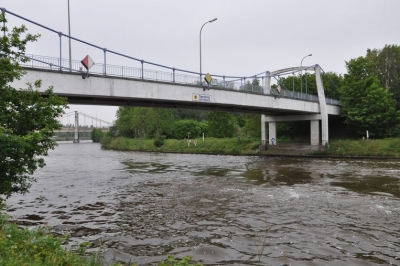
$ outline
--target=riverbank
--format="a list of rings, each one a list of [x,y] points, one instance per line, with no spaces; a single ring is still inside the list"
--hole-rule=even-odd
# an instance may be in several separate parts
[[[260,144],[258,139],[242,138],[239,142],[237,138],[225,138],[221,139],[215,138],[197,139],[197,143],[195,146],[195,141],[193,138],[189,143],[185,140],[167,139],[163,140],[163,144],[158,148],[155,144],[155,140],[151,139],[134,139],[120,137],[116,138],[102,138],[101,143],[103,148],[108,149],[127,151],[138,151],[161,152],[190,153],[213,154],[241,154],[245,155],[260,154],[259,147]]]
[[[362,157],[381,157],[400,158],[400,138],[391,138],[376,140],[332,140],[326,149],[315,150],[311,147],[308,149],[299,149],[298,145],[294,145],[292,149],[288,148],[282,149],[278,148],[270,149],[263,151],[259,150],[260,141],[258,139],[242,138],[239,143],[238,138],[225,138],[221,139],[215,138],[207,138],[203,141],[202,139],[197,140],[197,146],[194,145],[194,140],[188,144],[186,140],[165,139],[160,147],[155,146],[155,140],[149,139],[132,139],[120,137],[116,138],[104,138],[101,142],[103,148],[107,149],[127,151],[169,152],[184,153],[221,154],[255,155],[296,156],[324,156],[345,157],[349,156]],[[302,145],[307,147],[307,144]]]
[[[354,156],[377,157],[395,157],[400,158],[400,138],[386,138],[388,139],[366,140],[335,140],[329,143],[329,147],[326,149],[313,152],[314,155],[321,155],[344,156]]]

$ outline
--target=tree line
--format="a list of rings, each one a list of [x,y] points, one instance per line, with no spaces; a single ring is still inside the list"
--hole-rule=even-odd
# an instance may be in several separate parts
[[[131,138],[171,138],[175,139],[194,138],[200,137],[204,134],[205,136],[218,138],[233,137],[237,135],[245,135],[249,137],[260,137],[260,116],[252,114],[233,114],[226,112],[222,112],[182,109],[151,108],[143,107],[120,107],[117,112],[116,128],[120,136]]]

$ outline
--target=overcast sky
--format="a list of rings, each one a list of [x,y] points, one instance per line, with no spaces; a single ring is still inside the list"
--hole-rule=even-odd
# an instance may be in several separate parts
[[[383,48],[386,43],[400,45],[400,0],[270,0],[249,0],[245,1],[231,0],[177,0],[173,1],[161,0],[70,0],[71,35],[102,47],[138,58],[168,66],[199,72],[199,34],[202,24],[214,18],[219,18],[215,22],[205,25],[202,32],[202,58],[203,72],[225,75],[248,76],[268,70],[272,71],[288,67],[299,66],[302,58],[312,52],[312,57],[304,58],[303,65],[319,64],[326,71],[333,71],[342,74],[346,72],[345,61],[365,55],[367,48]],[[68,0],[1,0],[0,6],[20,15],[64,33],[68,34]],[[14,17],[8,16],[10,26],[25,24],[31,33],[39,33],[43,35],[37,44],[29,44],[26,53],[59,57],[59,39],[57,34],[47,32],[37,27]],[[70,105],[70,112],[75,110],[110,121],[115,120],[116,107],[86,106]],[[89,54],[95,62],[103,63],[103,52],[72,41],[72,58],[78,60]],[[140,66],[112,56],[107,56],[107,63],[118,65]],[[68,40],[63,38],[63,57],[68,58]]]

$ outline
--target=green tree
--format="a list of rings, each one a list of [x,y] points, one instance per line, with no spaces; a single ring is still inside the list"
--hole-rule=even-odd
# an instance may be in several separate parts
[[[246,135],[250,137],[255,137],[260,138],[261,134],[261,115],[257,114],[248,114],[246,115],[245,124],[243,130]]]
[[[174,121],[174,117],[172,112],[171,109],[161,108],[149,108],[148,111],[148,135],[147,133],[148,138],[158,138],[163,135],[167,136],[171,134],[171,126]]]
[[[389,136],[391,131],[397,124],[400,116],[396,109],[396,102],[389,90],[382,87],[377,76],[373,75],[374,63],[370,58],[358,57],[360,58],[353,59],[346,63],[348,72],[344,77],[344,83],[340,90],[341,96],[342,115],[345,117],[345,122],[351,131],[359,136],[364,136],[367,129],[372,137],[382,137]]]
[[[185,119],[187,120],[181,120],[175,121],[173,125],[172,126],[172,138],[179,139],[189,138],[188,137],[188,132],[190,132],[190,138],[195,138],[201,135],[202,133],[201,123],[190,119]]]
[[[63,114],[66,107],[66,99],[55,96],[52,92],[52,88],[48,89],[42,94],[37,91],[42,82],[36,81],[33,85],[29,83],[27,89],[13,89],[9,84],[23,75],[24,71],[18,62],[26,62],[27,58],[23,57],[27,43],[36,41],[39,36],[27,33],[27,29],[23,25],[21,27],[15,27],[9,32],[6,26],[1,28],[4,34],[0,39],[0,133],[0,196],[8,197],[15,193],[26,193],[35,179],[32,175],[37,168],[45,165],[43,156],[46,156],[49,149],[54,149],[56,142],[51,139],[55,130],[62,127],[57,118]],[[6,22],[5,15],[1,14],[0,23]]]
[[[280,81],[281,86],[289,91],[301,92],[313,95],[318,95],[317,91],[315,73],[303,73],[301,79],[300,75],[296,76],[292,76],[282,77]],[[329,98],[336,99],[340,99],[340,94],[339,89],[343,81],[343,76],[334,72],[328,72],[323,74],[322,73],[322,78],[325,96]],[[300,85],[302,79],[302,90]]]
[[[240,91],[252,92],[259,93],[263,93],[263,89],[260,83],[259,79],[255,78],[251,81],[253,82],[247,81],[244,85],[240,86]]]
[[[131,115],[133,112],[133,107],[119,107],[116,114],[117,118],[116,123],[116,127],[119,134],[125,137],[132,138],[134,135],[134,130],[132,129],[131,122]]]
[[[211,137],[223,138],[226,137],[232,137],[235,133],[236,135],[235,123],[235,119],[230,113],[224,112],[218,112],[214,111],[208,113],[208,132]]]
[[[174,117],[171,109],[154,108],[140,107],[120,107],[117,113],[117,117],[116,126],[120,134],[123,136],[131,138],[131,137],[138,138],[151,138],[158,137],[162,135],[166,135],[167,136],[171,134],[171,126],[174,121]]]
[[[207,111],[201,110],[183,109],[177,108],[179,109],[173,109],[171,110],[174,116],[175,121],[176,120],[189,119],[199,121],[203,121],[207,119]]]
[[[93,142],[99,142],[100,140],[104,135],[103,131],[102,130],[97,128],[93,128],[92,132],[91,133],[91,138]]]
[[[398,109],[400,109],[400,46],[394,45],[385,45],[384,49],[368,49],[367,52],[366,58],[373,62],[371,66],[371,74],[373,74],[379,78],[381,86],[389,90],[393,93],[396,100],[398,104]]]

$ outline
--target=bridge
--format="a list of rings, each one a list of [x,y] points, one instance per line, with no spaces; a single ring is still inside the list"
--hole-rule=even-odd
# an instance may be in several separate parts
[[[203,109],[234,112],[249,112],[261,114],[262,144],[276,144],[276,122],[306,120],[310,121],[311,137],[311,144],[316,145],[320,144],[324,145],[329,141],[328,130],[328,115],[340,116],[340,107],[339,102],[325,97],[321,75],[325,73],[319,65],[307,66],[296,66],[275,71],[266,71],[253,75],[243,77],[212,74],[213,80],[208,84],[200,78],[206,74],[170,67],[129,56],[98,46],[60,32],[25,18],[1,7],[2,12],[12,15],[41,27],[59,36],[60,42],[60,56],[56,58],[44,56],[26,55],[29,61],[20,63],[25,67],[27,74],[11,85],[18,88],[23,88],[27,82],[33,82],[38,79],[42,80],[42,90],[50,86],[54,86],[54,93],[68,98],[70,104],[81,104],[127,106],[143,106],[177,108]],[[79,61],[62,58],[62,51],[61,42],[62,36],[101,50],[104,54],[103,63],[96,64],[84,71]],[[304,71],[315,72],[318,95],[310,95],[300,92],[291,91],[281,86],[280,79],[286,75],[294,75]],[[140,63],[139,67],[112,65],[107,62],[107,53],[130,59],[134,63]],[[164,69],[163,71],[144,69],[145,65]],[[268,138],[266,132],[266,122],[269,126]],[[261,85],[255,85],[259,82],[252,82],[261,80]],[[277,84],[277,88],[272,87],[273,82]]]
[[[93,129],[97,129],[103,132],[108,132],[110,127],[112,123],[77,111],[73,111],[66,114],[60,118],[60,123],[64,126],[60,129],[55,131],[53,138],[59,141],[66,141],[71,140],[75,143],[79,143],[81,139],[82,140],[90,140]]]

